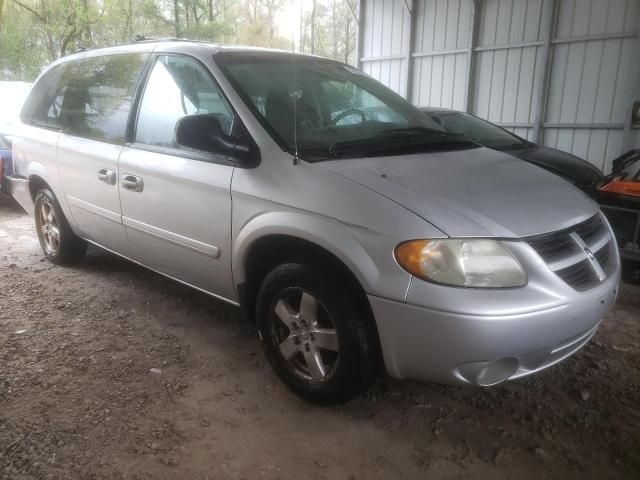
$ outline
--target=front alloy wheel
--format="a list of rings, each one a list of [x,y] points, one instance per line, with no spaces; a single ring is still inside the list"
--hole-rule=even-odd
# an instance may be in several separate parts
[[[331,317],[324,306],[310,293],[297,288],[292,288],[284,291],[274,304],[270,324],[273,341],[278,347],[279,353],[287,364],[293,373],[302,379],[312,382],[323,382],[332,377],[338,365],[340,358],[340,351],[338,334]]]
[[[307,400],[321,404],[335,404],[345,402],[366,388],[375,380],[379,365],[379,349],[374,324],[363,305],[357,300],[359,293],[336,272],[299,263],[286,263],[274,268],[263,281],[258,293],[256,314],[260,336],[267,359],[281,380],[293,391]]]

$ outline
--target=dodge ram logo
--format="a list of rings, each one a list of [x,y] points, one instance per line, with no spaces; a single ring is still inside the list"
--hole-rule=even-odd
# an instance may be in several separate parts
[[[606,278],[606,274],[603,269],[598,260],[590,249],[586,244],[582,238],[575,232],[570,234],[570,236],[573,240],[580,248],[584,252],[586,259],[589,263],[593,272],[601,283]],[[604,248],[609,248],[605,246]]]

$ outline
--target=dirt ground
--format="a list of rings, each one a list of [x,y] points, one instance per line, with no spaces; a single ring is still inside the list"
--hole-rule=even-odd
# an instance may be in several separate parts
[[[302,402],[280,383],[263,358],[255,331],[234,308],[95,248],[74,268],[58,268],[43,260],[30,218],[5,203],[0,207],[0,479],[127,479],[172,478],[204,480],[245,479],[442,479],[640,478],[640,287],[623,285],[618,303],[589,345],[567,361],[536,376],[489,389],[455,388],[383,379],[366,395],[338,408],[320,408]]]

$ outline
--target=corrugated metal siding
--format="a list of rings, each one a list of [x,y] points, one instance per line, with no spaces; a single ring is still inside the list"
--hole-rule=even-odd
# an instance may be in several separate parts
[[[546,9],[551,8],[551,2],[540,0],[521,1],[503,0],[488,0],[483,2],[479,10],[478,35],[478,45],[476,51],[476,79],[471,109],[474,113],[495,123],[509,125],[523,125],[511,130],[524,138],[531,138],[533,133],[534,109],[537,98],[535,80],[544,66],[542,56],[542,42],[544,34],[542,27],[542,19]]]
[[[402,95],[406,95],[406,67],[408,47],[408,33],[409,16],[401,1],[375,0],[368,2],[364,11],[362,65],[362,70]]]
[[[467,76],[466,48],[468,47],[471,28],[471,3],[467,0],[436,0],[427,2],[421,1],[416,2],[415,38],[413,60],[413,82],[414,86],[411,100],[414,104],[459,109],[465,109],[465,83]]]
[[[625,117],[630,66],[640,58],[635,48],[637,38],[622,34],[636,34],[640,25],[639,0],[562,0],[559,4],[555,40],[568,43],[554,43],[549,94],[545,120],[546,125],[565,124],[565,128],[546,128],[543,139],[545,144],[577,155],[608,171],[612,159],[619,155],[622,147],[623,127]],[[594,124],[599,124],[606,128],[583,128]],[[615,38],[597,39],[601,35],[609,35]],[[578,124],[581,128],[569,128],[569,124]]]
[[[364,6],[362,69],[403,95],[407,94],[407,80],[412,80],[411,100],[415,105],[467,110],[467,84],[470,90],[469,111],[503,126],[523,137],[533,141],[540,84],[544,79],[545,19],[553,14],[555,19],[551,36],[549,80],[541,136],[544,144],[574,153],[607,170],[612,159],[622,152],[624,139],[623,125],[627,118],[631,94],[640,97],[640,78],[632,78],[630,68],[638,61],[640,20],[640,0],[478,0],[475,41],[473,53],[473,82],[469,84],[469,57],[473,25],[471,0],[418,0],[406,2],[413,8],[413,23],[402,0],[367,0]],[[633,130],[625,147],[640,146],[640,132]],[[412,24],[414,37],[413,51],[409,52],[409,33]],[[411,58],[411,69],[407,64],[407,58]]]

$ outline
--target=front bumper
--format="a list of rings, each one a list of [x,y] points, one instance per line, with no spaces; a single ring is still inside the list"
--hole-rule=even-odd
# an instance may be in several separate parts
[[[517,290],[511,292],[452,289],[462,302],[455,307],[461,307],[469,296],[484,300],[477,309],[481,314],[448,311],[389,300],[372,296],[368,297],[375,315],[387,371],[391,376],[447,384],[467,384],[487,386],[534,373],[565,359],[586,344],[595,333],[602,319],[612,307],[616,298],[619,280],[619,270],[590,292],[567,294],[564,298],[550,285],[555,301],[535,309],[525,306],[526,293],[521,297],[521,312],[515,312],[509,299]],[[431,285],[414,280],[411,288],[435,293]],[[521,296],[529,287],[521,289]]]
[[[29,214],[33,216],[34,209],[34,205],[29,188],[29,180],[27,179],[16,177],[8,177],[7,180],[9,193]]]

